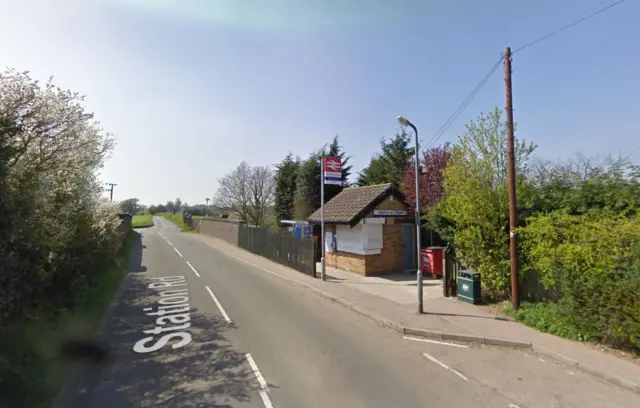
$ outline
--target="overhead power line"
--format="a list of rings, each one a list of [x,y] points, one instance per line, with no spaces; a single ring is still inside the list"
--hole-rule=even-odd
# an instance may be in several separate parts
[[[547,39],[566,30],[579,24],[604,12],[617,6],[627,1],[628,0],[619,0],[588,15],[574,22],[562,27],[524,45],[514,50],[512,53],[513,54]]]
[[[484,86],[500,65],[504,59],[502,54],[500,58],[480,82],[440,128],[429,142],[425,146],[425,150],[437,142],[475,97]],[[619,0],[611,4],[594,12],[578,20],[562,27],[532,41],[512,51],[512,55],[517,52],[534,45],[564,31],[598,15],[619,5],[628,0]]]
[[[502,55],[495,64],[467,97],[440,128],[429,142],[425,145],[425,149],[427,149],[437,142],[464,110],[471,102],[495,72],[502,62],[505,57]]]

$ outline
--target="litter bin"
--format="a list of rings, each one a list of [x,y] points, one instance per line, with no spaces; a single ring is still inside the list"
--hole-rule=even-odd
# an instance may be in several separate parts
[[[477,304],[481,303],[482,296],[481,291],[481,281],[480,273],[466,270],[460,270],[458,273],[457,297],[462,301],[473,304]]]
[[[421,250],[422,262],[422,269],[423,273],[429,273],[434,277],[438,276],[443,278],[444,274],[443,265],[444,247],[429,247]]]

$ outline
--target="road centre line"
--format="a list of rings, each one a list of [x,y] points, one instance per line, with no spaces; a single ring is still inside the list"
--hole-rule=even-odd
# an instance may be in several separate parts
[[[269,388],[267,383],[250,353],[247,353],[245,356],[255,375],[262,390],[259,390],[259,394],[266,408],[273,408],[273,405],[268,395]]]
[[[227,323],[231,323],[232,322],[225,310],[212,291],[208,286],[205,286],[206,290],[208,291],[214,302],[217,306]]]
[[[174,251],[181,257],[183,257],[183,256],[177,248],[173,247]]]
[[[466,345],[456,344],[454,343],[444,342],[428,339],[409,336],[403,336],[403,339],[408,340],[414,341],[423,342],[434,344],[444,345],[449,346],[461,348],[468,348],[470,347]]]
[[[189,261],[186,261],[187,264],[191,269],[197,277],[200,277],[201,276],[195,268],[191,265]]]
[[[469,381],[468,378],[461,373],[454,369],[449,367],[449,366],[434,357],[427,353],[422,353],[424,354],[422,355],[431,361],[452,372],[461,378],[466,381]]]

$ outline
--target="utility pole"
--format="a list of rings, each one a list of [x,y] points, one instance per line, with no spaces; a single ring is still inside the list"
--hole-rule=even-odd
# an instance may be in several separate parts
[[[520,302],[519,295],[519,269],[517,241],[516,231],[518,219],[516,195],[516,180],[514,128],[513,114],[512,89],[511,49],[506,47],[504,57],[505,82],[506,92],[506,110],[507,150],[507,169],[509,204],[509,232],[510,254],[511,280],[511,295],[513,308],[518,311]]]
[[[206,203],[205,210],[205,218],[208,218],[208,207],[210,198],[205,198]]]
[[[114,186],[117,186],[117,184],[113,183],[106,183],[104,184],[110,186],[111,187],[106,190],[110,192],[110,201],[113,201],[113,196]]]

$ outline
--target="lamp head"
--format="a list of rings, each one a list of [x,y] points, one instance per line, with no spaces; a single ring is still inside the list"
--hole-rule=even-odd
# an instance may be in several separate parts
[[[402,116],[398,116],[397,119],[397,120],[399,123],[401,125],[405,127],[409,126],[410,124],[410,123],[407,119]]]

